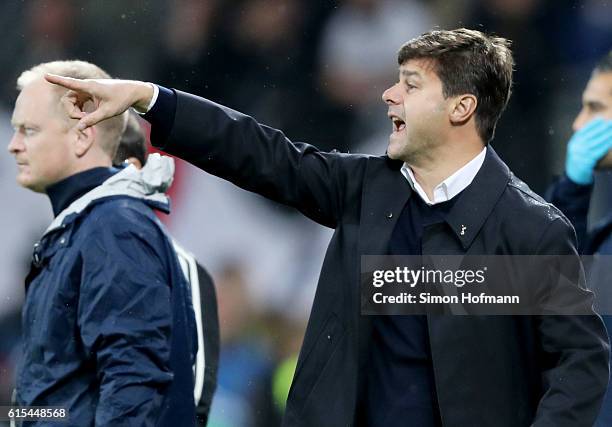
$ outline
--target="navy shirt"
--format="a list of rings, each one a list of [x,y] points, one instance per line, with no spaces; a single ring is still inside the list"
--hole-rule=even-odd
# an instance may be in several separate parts
[[[373,317],[373,333],[369,369],[367,376],[366,403],[367,425],[371,427],[383,426],[388,427],[402,426],[419,427],[436,427],[441,426],[432,368],[426,316],[400,316],[389,315]],[[407,202],[392,234],[389,249],[390,255],[420,255],[424,227],[443,221],[459,196],[445,202],[429,206],[415,193]]]

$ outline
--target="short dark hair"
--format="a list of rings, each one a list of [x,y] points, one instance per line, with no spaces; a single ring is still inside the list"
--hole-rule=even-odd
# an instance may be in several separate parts
[[[125,130],[121,137],[113,162],[115,166],[121,165],[124,161],[130,157],[134,157],[138,159],[143,167],[146,163],[147,155],[147,144],[145,135],[140,125],[139,120],[134,113],[130,112]]]
[[[506,39],[485,34],[479,31],[461,28],[453,30],[436,30],[425,33],[405,43],[398,52],[398,62],[400,66],[410,59],[431,59],[434,70],[442,82],[443,94],[445,98],[467,93],[473,94],[477,99],[477,105],[475,113],[475,121],[478,133],[485,144],[493,139],[496,124],[507,104],[511,94],[514,62],[510,48],[511,42]]]
[[[607,54],[602,57],[597,64],[594,70],[594,72],[612,72],[612,50],[610,50]]]

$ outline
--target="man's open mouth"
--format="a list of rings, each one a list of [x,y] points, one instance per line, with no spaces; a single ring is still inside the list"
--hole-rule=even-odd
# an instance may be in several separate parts
[[[395,132],[399,132],[405,129],[405,122],[399,118],[395,116],[392,116],[391,119],[392,119],[393,127],[393,131]]]

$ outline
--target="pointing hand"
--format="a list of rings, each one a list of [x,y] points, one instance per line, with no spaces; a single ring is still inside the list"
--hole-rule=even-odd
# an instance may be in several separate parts
[[[45,79],[49,82],[67,88],[68,92],[63,96],[61,101],[68,114],[71,118],[79,120],[77,127],[82,130],[92,126],[104,120],[121,114],[132,106],[139,111],[145,112],[153,96],[154,90],[152,84],[138,81],[107,79],[77,79],[50,74],[46,74]],[[93,105],[93,110],[88,106],[84,105],[90,101]]]

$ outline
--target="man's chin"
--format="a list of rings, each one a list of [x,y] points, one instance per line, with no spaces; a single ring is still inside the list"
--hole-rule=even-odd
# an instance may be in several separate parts
[[[390,142],[387,148],[387,155],[390,159],[395,160],[401,160],[405,162],[413,156],[413,149],[405,142],[394,141],[390,141]]]
[[[393,138],[391,135],[387,149],[387,155],[390,159],[395,160],[400,160],[401,158],[401,149],[400,145],[396,140],[395,142]]]
[[[393,151],[389,150],[387,150],[387,156],[392,160],[401,160],[399,155]]]
[[[25,176],[18,175],[16,179],[17,183],[22,187],[31,191],[39,193],[45,193],[45,188],[42,184],[32,181],[29,177]]]

